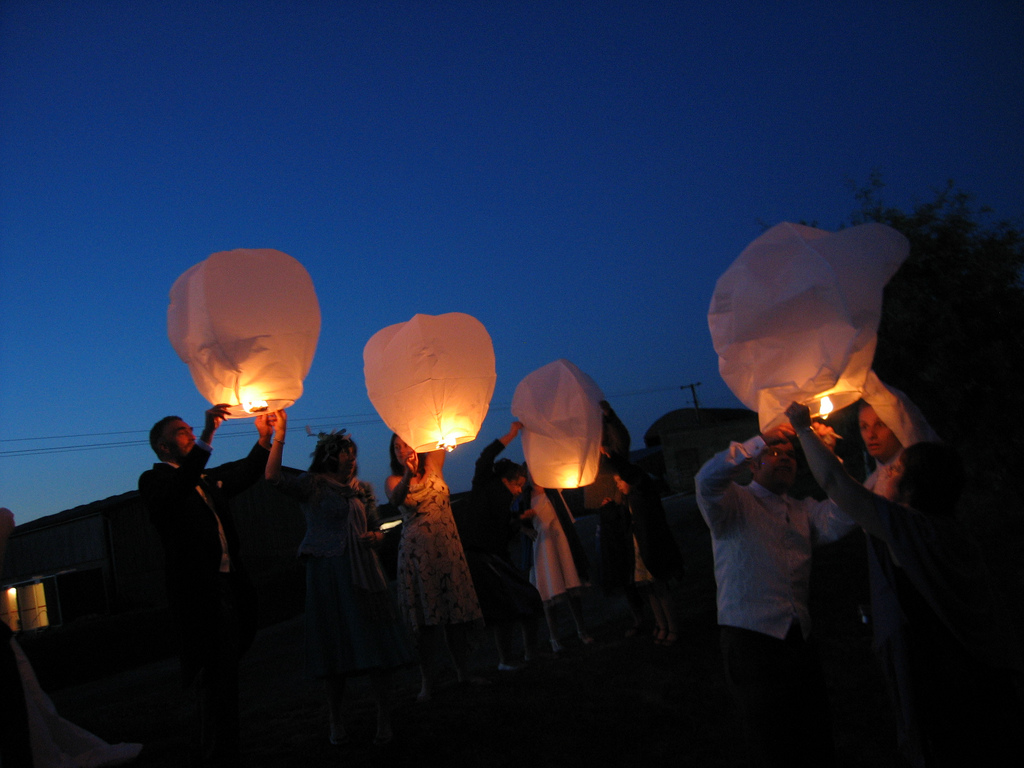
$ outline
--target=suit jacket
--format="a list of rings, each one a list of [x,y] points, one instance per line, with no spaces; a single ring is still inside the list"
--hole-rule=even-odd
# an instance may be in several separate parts
[[[140,495],[163,544],[168,598],[179,631],[182,668],[186,684],[214,655],[223,630],[220,568],[222,549],[217,523],[218,517],[223,528],[231,561],[230,585],[238,621],[231,631],[238,631],[239,653],[249,646],[256,629],[255,593],[239,556],[239,543],[229,506],[229,499],[249,487],[263,476],[269,452],[257,443],[246,458],[206,471],[209,452],[196,446],[177,468],[165,463],[157,463],[139,478]],[[195,487],[201,484],[216,512],[216,516]]]

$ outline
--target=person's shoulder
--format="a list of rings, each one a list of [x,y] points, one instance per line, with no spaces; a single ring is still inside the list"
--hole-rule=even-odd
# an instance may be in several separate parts
[[[167,477],[175,471],[175,467],[165,463],[164,462],[155,463],[148,469],[142,472],[139,477],[139,484],[140,488],[145,484],[158,480],[163,477]]]

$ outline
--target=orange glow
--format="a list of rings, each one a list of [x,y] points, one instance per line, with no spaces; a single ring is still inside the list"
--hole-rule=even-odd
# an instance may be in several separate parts
[[[833,404],[827,395],[821,398],[819,406],[819,414],[824,420],[833,410]]]

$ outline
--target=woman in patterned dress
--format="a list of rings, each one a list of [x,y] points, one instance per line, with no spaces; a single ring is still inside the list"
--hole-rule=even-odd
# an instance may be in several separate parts
[[[416,638],[423,683],[418,698],[422,702],[431,698],[438,629],[443,635],[460,683],[471,681],[466,667],[468,652],[467,635],[472,623],[480,620],[482,615],[462,545],[450,507],[450,493],[442,475],[445,452],[441,450],[419,455],[397,435],[392,435],[390,450],[392,475],[386,480],[386,489],[390,502],[403,510],[403,526],[398,558],[397,590],[400,609]]]

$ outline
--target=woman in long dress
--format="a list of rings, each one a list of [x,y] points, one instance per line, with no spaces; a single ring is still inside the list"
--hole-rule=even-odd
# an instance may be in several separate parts
[[[549,631],[552,650],[558,654],[563,648],[558,638],[555,606],[562,602],[567,602],[577,629],[578,638],[585,644],[594,643],[585,626],[580,593],[582,587],[588,585],[588,570],[586,556],[579,541],[571,514],[559,491],[546,489],[534,484],[531,499],[531,508],[522,514],[524,521],[530,521],[536,533],[533,550],[533,566],[529,577],[540,594]]]
[[[387,587],[387,582],[374,549],[383,541],[372,487],[356,478],[356,445],[345,432],[320,435],[309,470],[296,478],[283,473],[281,467],[287,424],[286,413],[278,412],[274,439],[266,469],[266,478],[301,503],[308,529],[298,551],[306,565],[306,672],[325,681],[329,712],[331,743],[339,744],[347,741],[342,702],[347,677],[368,674],[377,708],[376,744],[387,743],[393,737],[389,706],[392,669],[412,662],[413,656],[399,623]]]
[[[443,635],[460,683],[473,681],[467,670],[468,644],[467,634],[473,623],[481,620],[482,614],[462,545],[450,507],[450,493],[443,477],[444,450],[419,455],[397,435],[392,435],[390,450],[392,475],[386,480],[386,492],[391,503],[403,511],[403,525],[398,557],[397,591],[400,609],[406,622],[415,635],[421,670],[422,684],[418,699],[423,702],[431,698],[437,634]]]

